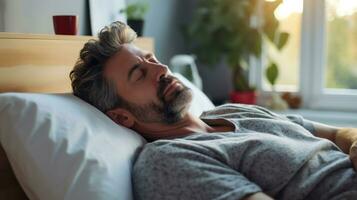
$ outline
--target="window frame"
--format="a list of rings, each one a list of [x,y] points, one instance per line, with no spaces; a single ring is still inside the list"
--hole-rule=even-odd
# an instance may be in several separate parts
[[[326,68],[327,54],[327,35],[326,28],[327,24],[326,15],[326,5],[325,0],[303,0],[303,8],[301,30],[301,41],[300,58],[299,79],[296,92],[292,92],[301,95],[303,102],[303,108],[327,110],[340,110],[357,111],[357,90],[341,89],[326,89],[324,84],[325,78],[324,73]],[[267,56],[263,56],[259,59],[251,59],[252,68],[250,77],[254,82],[264,99],[271,92],[263,90],[264,67],[267,61],[263,58]],[[262,55],[266,55],[264,47]]]

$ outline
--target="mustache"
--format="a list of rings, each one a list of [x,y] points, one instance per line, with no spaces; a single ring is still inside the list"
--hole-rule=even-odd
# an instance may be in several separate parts
[[[164,99],[164,94],[165,88],[175,80],[181,83],[176,77],[169,75],[168,76],[160,78],[160,80],[158,86],[158,90],[157,95],[159,98],[160,99]]]

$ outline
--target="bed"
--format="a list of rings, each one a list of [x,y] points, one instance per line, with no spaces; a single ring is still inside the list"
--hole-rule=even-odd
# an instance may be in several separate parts
[[[77,59],[83,44],[94,37],[84,36],[70,36],[40,35],[13,33],[0,33],[0,195],[0,199],[132,199],[130,180],[131,165],[135,156],[146,142],[140,135],[115,124],[99,111],[72,95],[70,86],[69,73]],[[190,110],[196,115],[214,107],[211,101],[197,88],[183,77],[177,74],[180,79],[193,90],[194,96]],[[139,38],[134,42],[137,46],[148,51],[154,52],[154,41],[150,38]]]
[[[45,35],[40,35],[13,33],[0,33],[0,93],[9,92],[64,93],[71,91],[69,77],[68,75],[74,64],[84,43],[94,37],[84,36],[67,36]],[[0,199],[28,199],[16,179],[2,147],[0,145]],[[135,41],[138,46],[149,51],[153,51],[153,40],[150,38],[140,38]]]

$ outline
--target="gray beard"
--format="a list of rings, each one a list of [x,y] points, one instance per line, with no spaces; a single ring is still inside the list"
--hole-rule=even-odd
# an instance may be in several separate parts
[[[160,98],[160,104],[153,102],[142,106],[129,103],[128,105],[128,109],[136,118],[142,122],[149,123],[156,123],[173,124],[181,120],[186,114],[192,100],[192,92],[190,88],[185,86],[182,90],[176,92],[170,101],[166,102],[164,98]]]

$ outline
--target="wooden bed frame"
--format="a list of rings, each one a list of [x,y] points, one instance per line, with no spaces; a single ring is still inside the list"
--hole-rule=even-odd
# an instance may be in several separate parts
[[[0,32],[0,92],[23,92],[60,93],[71,92],[69,73],[73,67],[79,56],[79,50],[83,47],[84,43],[91,39],[95,39],[95,37],[85,36],[69,36],[47,35],[41,35],[14,33],[10,33]],[[0,144],[0,199],[28,199],[16,179],[12,171],[11,166],[7,159],[4,151]],[[153,52],[154,48],[153,39],[149,38],[139,38],[133,43],[141,48]]]

